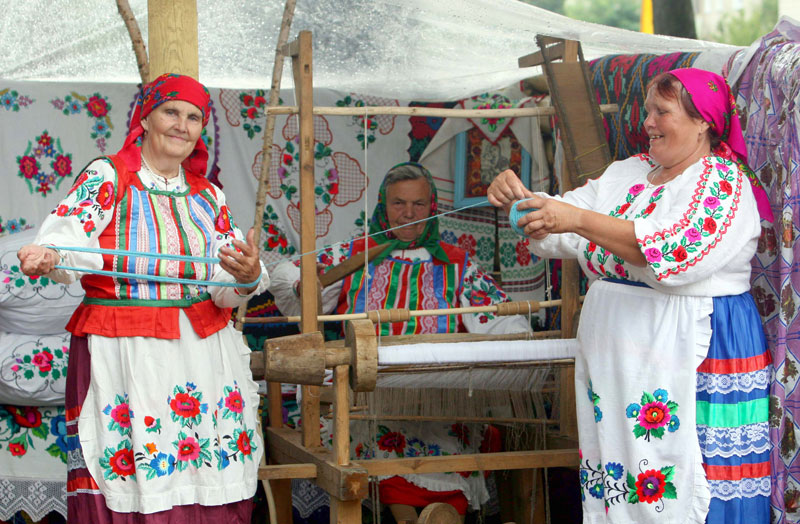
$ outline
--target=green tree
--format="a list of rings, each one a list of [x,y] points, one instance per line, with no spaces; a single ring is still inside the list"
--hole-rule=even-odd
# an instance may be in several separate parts
[[[697,38],[694,16],[691,0],[652,0],[654,33],[658,34],[695,39]]]
[[[571,18],[630,30],[638,31],[640,27],[641,0],[568,0],[565,6],[565,14]]]
[[[744,46],[748,46],[773,29],[778,19],[778,0],[764,0],[762,4],[747,16],[743,10],[728,14],[719,22],[716,34],[710,36],[710,39],[723,43]]]
[[[525,3],[560,14],[564,14],[564,6],[565,0],[519,0]]]

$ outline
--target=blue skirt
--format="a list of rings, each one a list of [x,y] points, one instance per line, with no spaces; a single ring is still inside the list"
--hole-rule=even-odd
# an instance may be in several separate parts
[[[768,416],[771,363],[760,318],[750,292],[735,296],[713,298],[714,311],[711,317],[712,334],[707,359],[697,368],[697,432],[712,496],[707,520],[707,524],[768,524],[770,520],[770,446]]]

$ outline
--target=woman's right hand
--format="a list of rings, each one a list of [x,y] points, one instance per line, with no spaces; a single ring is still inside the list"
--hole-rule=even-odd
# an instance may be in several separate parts
[[[59,253],[50,248],[34,244],[28,244],[19,249],[17,256],[20,261],[20,268],[23,273],[28,276],[41,276],[51,272],[60,259]]]
[[[487,191],[487,196],[490,203],[497,207],[503,207],[507,213],[514,201],[532,197],[534,193],[527,189],[519,177],[512,170],[508,169],[498,174],[492,182]]]

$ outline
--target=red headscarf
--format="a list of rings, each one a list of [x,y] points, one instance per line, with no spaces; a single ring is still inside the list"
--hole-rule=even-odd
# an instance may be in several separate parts
[[[735,162],[749,178],[756,201],[760,217],[770,222],[774,220],[768,197],[759,180],[747,164],[747,150],[732,91],[723,77],[711,72],[694,68],[684,68],[669,71],[683,86],[690,95],[693,103],[703,118],[710,126],[713,133],[721,139],[720,144],[712,153]]]
[[[203,115],[203,128],[207,125],[210,113],[210,96],[208,91],[201,83],[189,76],[174,74],[163,74],[143,87],[138,97],[130,123],[130,129],[123,146],[117,154],[123,160],[130,171],[138,171],[141,167],[141,148],[144,131],[141,122],[152,110],[165,102],[172,100],[179,100],[188,102],[199,108]],[[182,163],[183,167],[191,173],[205,177],[208,159],[208,152],[204,141],[200,138],[196,142],[194,150]]]

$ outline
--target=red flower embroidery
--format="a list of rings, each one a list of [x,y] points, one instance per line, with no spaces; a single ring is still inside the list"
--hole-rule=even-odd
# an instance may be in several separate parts
[[[649,215],[655,209],[656,205],[654,202],[652,203],[650,203],[645,210],[644,209],[643,215]]]
[[[338,182],[336,183],[331,184],[329,191],[329,192],[331,195],[335,195],[339,193],[339,184]]]
[[[227,206],[222,206],[219,214],[216,220],[216,230],[221,233],[229,233],[231,229],[230,215]]]
[[[107,115],[108,109],[106,100],[98,96],[92,96],[89,100],[86,105],[87,111],[91,113],[93,117],[97,118],[101,118]]]
[[[711,234],[715,233],[717,227],[716,223],[712,217],[706,217],[703,224],[703,230]]]
[[[178,441],[177,456],[177,460],[184,461],[193,461],[197,459],[200,453],[200,447],[198,442],[193,437],[187,437],[186,439]]]
[[[178,415],[185,418],[194,418],[200,411],[200,403],[197,399],[186,393],[177,393],[174,398],[170,402],[170,408]]]
[[[26,454],[27,450],[23,444],[14,442],[16,443],[8,443],[8,449],[12,456],[22,456]]]
[[[624,214],[628,209],[630,207],[630,203],[625,203],[619,208],[618,213],[620,215]]]
[[[130,412],[128,404],[122,403],[117,406],[111,411],[110,415],[113,420],[123,428],[127,428],[131,426],[130,419]]]
[[[104,211],[111,207],[113,203],[114,193],[114,184],[110,181],[105,181],[100,187],[96,199],[98,203]]]
[[[95,230],[95,225],[93,221],[90,220],[84,223],[84,230],[86,233],[90,233]]]
[[[40,372],[47,372],[51,370],[51,362],[54,357],[50,352],[46,351],[42,351],[42,352],[35,354],[32,359],[33,364],[38,367]]]
[[[266,103],[265,98],[262,96],[256,96],[255,99],[255,106],[260,108],[261,107]]]
[[[258,115],[258,111],[256,107],[252,107],[247,110],[247,117],[251,119],[255,119]]]
[[[31,156],[24,156],[19,159],[19,167],[20,171],[25,178],[30,179],[34,177],[38,172],[38,166],[35,157]]]
[[[470,302],[474,306],[479,306],[490,305],[491,301],[486,292],[482,290],[474,290],[471,296]]]
[[[683,246],[679,246],[678,248],[674,250],[673,255],[673,256],[677,262],[681,262],[685,260],[686,259],[688,255],[684,247]]]
[[[7,408],[10,414],[13,416],[14,420],[19,426],[27,428],[35,428],[40,426],[42,421],[40,411],[35,407],[28,407],[8,406]]]
[[[587,249],[588,252],[594,252],[596,248],[596,244],[593,242],[589,242]]]
[[[379,449],[387,451],[393,451],[402,456],[406,443],[404,435],[398,432],[388,432],[382,436],[378,442]]]
[[[135,463],[132,449],[124,448],[119,450],[113,455],[109,461],[112,471],[118,475],[123,477],[133,475],[135,472]]]
[[[517,257],[518,264],[523,265],[527,265],[531,260],[531,256],[526,243],[521,241],[517,243],[515,250]]]
[[[244,455],[250,455],[252,451],[250,439],[245,431],[242,431],[239,436],[237,440],[237,446],[240,452]]]
[[[246,106],[251,106],[253,102],[253,97],[250,95],[243,95],[242,100],[243,104]]]
[[[469,255],[474,257],[476,253],[476,247],[477,243],[475,239],[472,235],[468,234],[462,234],[457,241],[460,248],[468,252]]]
[[[56,211],[56,215],[62,217],[66,215],[69,211],[69,208],[65,205],[62,204],[57,207]]]
[[[638,479],[636,483],[637,493],[639,500],[650,504],[662,498],[665,489],[666,481],[665,477],[659,470],[649,470],[638,475]]]
[[[732,188],[731,184],[727,181],[726,180],[722,180],[719,184],[720,186],[720,190],[725,193],[729,195],[732,193]]]
[[[228,409],[236,413],[241,413],[244,406],[244,402],[240,393],[234,390],[228,396],[225,400],[225,404]]]
[[[53,161],[52,166],[54,170],[58,175],[62,177],[66,176],[70,174],[72,170],[71,163],[71,157],[64,155],[58,155],[58,157]]]

